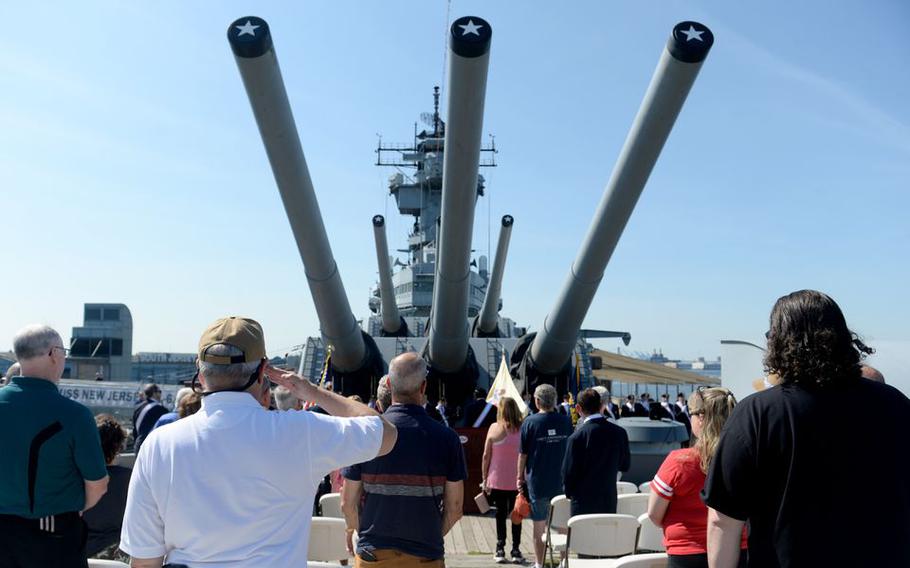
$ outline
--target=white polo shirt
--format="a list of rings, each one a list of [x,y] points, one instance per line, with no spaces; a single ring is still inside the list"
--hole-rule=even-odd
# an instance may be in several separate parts
[[[302,411],[275,412],[266,410],[248,393],[222,392],[205,397],[199,413],[154,430],[144,442],[137,457],[130,484],[119,548],[137,558],[167,557],[166,562],[185,564],[193,568],[305,566],[315,490],[326,474],[341,467],[371,460],[380,451],[383,427],[379,417],[339,418]]]

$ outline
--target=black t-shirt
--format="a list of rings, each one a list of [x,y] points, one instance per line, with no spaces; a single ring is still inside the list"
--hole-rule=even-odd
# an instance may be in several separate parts
[[[763,568],[821,566],[910,566],[910,439],[905,422],[910,415],[910,399],[891,386],[862,379],[845,385],[809,389],[793,385],[778,386],[749,396],[736,407],[724,430],[706,481],[703,498],[707,505],[731,517],[749,521],[749,566]],[[857,418],[845,409],[869,408]]]
[[[128,488],[132,470],[121,466],[108,466],[109,483],[107,491],[96,505],[83,513],[83,519],[87,525],[88,533],[86,548],[87,557],[92,557],[109,546],[119,541],[127,497]]]

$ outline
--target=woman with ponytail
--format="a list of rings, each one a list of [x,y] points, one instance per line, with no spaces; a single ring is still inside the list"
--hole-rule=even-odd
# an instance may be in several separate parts
[[[724,426],[736,404],[735,396],[726,388],[700,388],[691,395],[688,402],[690,411],[692,432],[696,439],[694,446],[674,451],[669,454],[652,481],[648,512],[650,519],[664,530],[664,543],[669,557],[668,568],[708,568],[707,545],[708,510],[699,497],[706,479],[706,474],[713,458]],[[740,566],[746,567],[746,541],[744,533],[741,545]]]

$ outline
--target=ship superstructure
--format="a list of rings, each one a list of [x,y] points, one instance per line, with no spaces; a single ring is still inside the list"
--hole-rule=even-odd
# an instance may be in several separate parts
[[[406,255],[404,261],[397,257],[390,263],[393,268],[392,281],[395,303],[414,335],[423,335],[431,310],[436,269],[438,230],[441,210],[445,143],[445,124],[439,115],[439,87],[434,87],[434,112],[420,115],[427,128],[415,133],[413,144],[384,144],[381,139],[376,150],[376,166],[394,167],[397,171],[388,178],[388,193],[394,197],[399,214],[413,218],[413,223],[407,237],[407,248],[397,250]],[[473,264],[478,268],[470,271],[468,314],[470,318],[476,317],[481,310],[490,276],[487,256],[480,255]],[[369,306],[372,313],[379,314],[381,309],[381,288],[378,284],[372,292]],[[495,144],[480,148],[489,158],[480,162],[480,167],[495,167]],[[370,318],[368,330],[374,336],[384,335],[380,319],[377,315]],[[484,177],[478,174],[476,194],[478,199],[484,195]]]

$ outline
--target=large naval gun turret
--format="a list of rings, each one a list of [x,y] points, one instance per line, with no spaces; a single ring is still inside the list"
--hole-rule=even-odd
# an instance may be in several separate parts
[[[371,337],[362,330],[353,314],[329,243],[281,74],[268,25],[262,18],[248,17],[236,21],[228,29],[228,38],[233,51],[298,248],[319,320],[323,340],[334,347],[331,368],[348,392],[369,396],[371,379],[384,372],[384,363]]]
[[[439,113],[439,88],[434,90],[434,112],[422,116],[427,127],[408,144],[378,144],[376,166],[395,166],[388,188],[401,214],[414,218],[403,260],[389,255],[384,216],[372,218],[380,280],[368,303],[372,313],[362,330],[352,312],[328,240],[284,88],[267,23],[256,17],[237,19],[227,32],[298,247],[320,323],[321,336],[307,339],[299,370],[314,381],[324,375],[338,392],[369,397],[391,358],[407,350],[420,352],[429,362],[428,395],[431,401],[445,395],[451,409],[466,401],[475,385],[487,386],[505,355],[519,390],[530,390],[542,383],[554,384],[560,393],[593,384],[589,346],[579,332],[605,269],[714,38],[704,25],[686,21],[675,26],[579,252],[560,295],[538,333],[531,333],[500,314],[506,259],[514,218],[503,216],[492,274],[486,256],[472,257],[471,241],[476,200],[485,194],[481,168],[495,167],[496,145],[482,145],[483,112],[492,35],[491,24],[478,17],[461,17],[450,26],[448,46],[448,97],[445,119]],[[628,343],[628,332],[586,332],[587,337],[621,337]],[[661,431],[662,441],[672,441]]]
[[[572,373],[572,353],[581,326],[604,274],[605,269],[700,69],[713,43],[713,34],[708,28],[695,22],[686,21],[676,25],[662,54],[652,80],[620,154],[591,224],[556,303],[544,321],[540,333],[526,336],[512,354],[513,368],[532,388],[539,383],[564,384]]]

